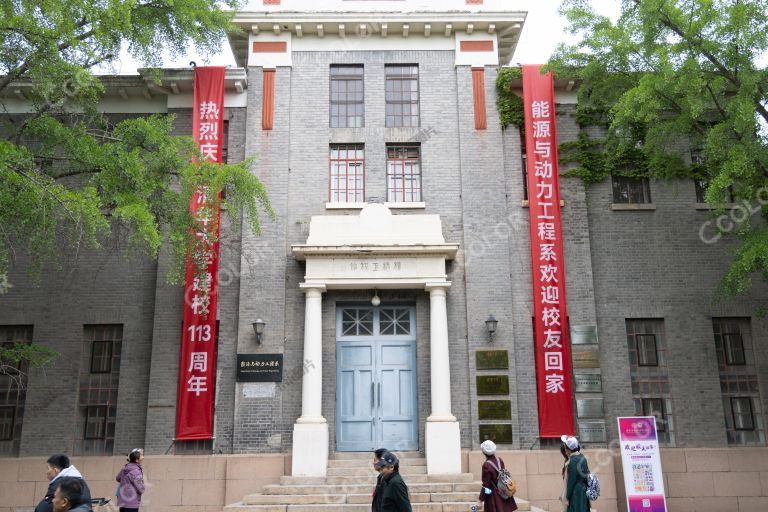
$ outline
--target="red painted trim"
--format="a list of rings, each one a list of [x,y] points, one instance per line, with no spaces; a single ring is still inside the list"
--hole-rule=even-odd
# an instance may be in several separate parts
[[[466,4],[470,4],[481,5],[483,4],[483,0],[466,0]],[[265,4],[266,2],[266,0],[265,0]]]
[[[262,130],[272,130],[274,123],[274,91],[275,69],[264,69],[263,74],[263,94],[262,117]]]
[[[280,5],[280,0],[263,0],[263,5]],[[468,0],[468,3],[470,3],[470,0]],[[480,0],[480,3],[482,3],[482,0]]]
[[[484,68],[472,68],[473,99],[474,107],[474,124],[476,130],[485,130],[487,126],[486,101],[485,97]]]
[[[460,41],[460,51],[465,52],[492,52],[494,49],[494,44],[493,40],[476,40],[472,41]]]
[[[287,53],[287,43],[284,41],[275,41],[273,42],[253,42],[252,53]]]

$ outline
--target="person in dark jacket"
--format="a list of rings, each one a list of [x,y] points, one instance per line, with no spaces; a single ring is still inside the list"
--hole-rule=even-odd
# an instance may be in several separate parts
[[[384,483],[381,512],[412,512],[412,508],[409,499],[409,491],[399,472],[399,461],[394,454],[388,452],[383,454],[379,461]]]
[[[49,485],[46,494],[36,507],[34,512],[53,512],[53,506],[52,502],[55,491],[59,483],[59,479],[66,477],[73,477],[79,479],[83,496],[83,503],[87,505],[89,510],[91,498],[90,491],[87,484],[81,474],[74,465],[71,464],[67,455],[61,454],[54,454],[48,458],[47,463],[46,477],[49,479]]]
[[[90,498],[85,502],[83,498],[84,482],[81,478],[73,477],[64,477],[57,479],[54,494],[51,503],[53,512],[91,512]]]
[[[383,495],[384,481],[381,472],[380,460],[383,455],[389,451],[384,448],[380,448],[374,451],[374,457],[373,464],[374,468],[378,473],[376,484],[372,497],[372,512],[381,512],[381,506]]]
[[[575,437],[563,435],[561,439],[565,447],[565,452],[569,458],[566,470],[565,497],[563,505],[567,512],[588,512],[590,509],[590,503],[586,494],[587,484],[587,479],[589,474],[589,470],[585,456],[580,453],[580,445]]]
[[[489,440],[485,440],[480,446],[482,451],[486,458],[482,468],[482,488],[478,500],[477,507],[485,512],[511,512],[518,509],[514,497],[510,496],[505,500],[497,489],[497,484],[500,470],[505,468],[504,462],[500,457],[496,456],[496,444]]]
[[[120,512],[138,512],[141,502],[141,497],[145,490],[145,486],[143,478],[143,471],[141,466],[144,456],[143,449],[137,448],[130,452],[128,456],[128,462],[115,477],[119,485],[117,493],[117,499]]]

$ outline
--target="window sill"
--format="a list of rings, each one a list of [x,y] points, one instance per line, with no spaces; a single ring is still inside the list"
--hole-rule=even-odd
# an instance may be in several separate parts
[[[638,211],[642,210],[645,211],[656,210],[656,205],[652,203],[611,203],[611,210],[616,211]]]
[[[695,210],[708,210],[729,209],[733,209],[740,205],[735,203],[723,203],[715,205],[710,205],[706,203],[695,203]]]
[[[426,202],[385,202],[384,205],[391,209],[426,209]]]
[[[524,199],[524,200],[521,201],[521,207],[525,208],[529,208],[529,200]],[[565,206],[565,201],[561,199],[560,202],[560,206],[563,207]]]
[[[324,205],[326,209],[362,209],[368,204],[364,202],[338,203],[328,202]]]

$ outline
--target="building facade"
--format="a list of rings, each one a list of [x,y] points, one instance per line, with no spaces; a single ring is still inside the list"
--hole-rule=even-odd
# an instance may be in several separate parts
[[[533,292],[524,157],[519,129],[501,126],[496,107],[496,73],[510,60],[526,17],[500,1],[327,1],[319,11],[309,1],[254,2],[234,19],[243,32],[230,40],[239,67],[226,72],[227,159],[231,162],[254,157],[253,170],[266,185],[277,218],[264,221],[261,236],[222,224],[214,440],[174,443],[183,297],[182,288],[166,284],[168,261],[129,254],[118,239],[101,251],[81,255],[63,270],[45,272],[39,284],[32,283],[21,260],[11,273],[12,289],[0,297],[0,340],[31,340],[52,346],[61,354],[50,368],[30,370],[24,388],[6,379],[0,403],[0,453],[5,456],[36,456],[64,450],[77,455],[113,455],[144,445],[149,453],[293,453],[293,474],[324,475],[329,452],[370,450],[380,446],[425,452],[429,473],[461,472],[459,454],[490,437],[508,449],[540,449],[552,444],[539,438],[532,320]],[[768,357],[765,284],[757,280],[748,295],[723,299],[716,289],[730,261],[732,241],[721,235],[762,202],[731,206],[717,222],[701,199],[701,184],[683,180],[663,182],[616,177],[587,187],[575,177],[561,177],[564,247],[577,433],[587,446],[605,446],[616,438],[616,416],[656,414],[662,439],[668,447],[764,445]],[[175,113],[178,134],[191,134],[191,70],[166,70],[160,88],[141,76],[104,78],[108,93],[101,108],[116,115]],[[278,382],[237,382],[237,358],[244,354],[282,355],[282,379]],[[574,83],[556,83],[558,137],[561,142],[577,138]],[[6,98],[10,116],[25,111],[22,99]],[[252,326],[259,318],[266,325],[258,343]],[[490,335],[486,321],[492,314],[499,323]]]

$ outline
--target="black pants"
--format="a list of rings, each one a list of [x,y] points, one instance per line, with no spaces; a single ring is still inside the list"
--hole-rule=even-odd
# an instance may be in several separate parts
[[[119,512],[137,512],[140,510],[137,508],[132,508],[120,507],[119,510]]]

